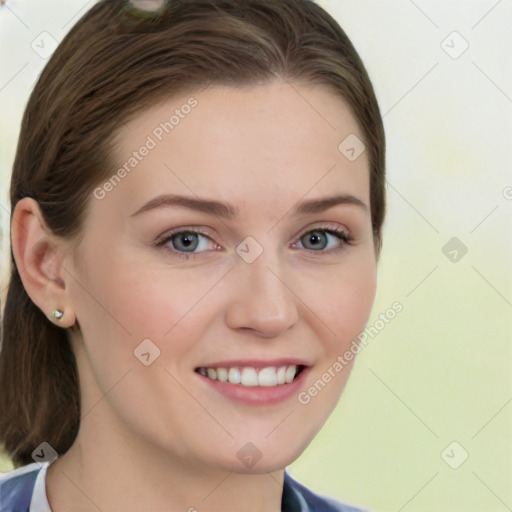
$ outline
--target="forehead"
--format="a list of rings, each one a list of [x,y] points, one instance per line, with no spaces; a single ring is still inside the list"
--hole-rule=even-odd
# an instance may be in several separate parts
[[[109,201],[118,201],[131,208],[159,193],[187,193],[244,203],[257,201],[262,208],[267,200],[273,205],[278,197],[281,202],[296,201],[306,194],[317,196],[336,193],[352,193],[368,203],[369,193],[368,161],[365,151],[355,160],[349,159],[343,151],[343,141],[362,140],[363,136],[348,106],[341,98],[325,88],[316,86],[299,86],[279,82],[247,88],[217,87],[195,93],[173,97],[139,113],[116,133],[116,166],[126,170],[122,181],[108,197]]]

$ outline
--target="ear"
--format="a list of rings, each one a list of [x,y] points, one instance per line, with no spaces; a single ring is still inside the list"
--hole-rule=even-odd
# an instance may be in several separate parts
[[[65,252],[65,245],[63,240],[54,235],[45,222],[38,204],[35,200],[29,197],[25,197],[16,204],[11,220],[11,240],[14,258],[25,290],[35,305],[39,307],[50,320],[61,327],[70,327],[74,325],[76,320],[69,294],[69,289],[66,285],[68,278],[63,267]],[[59,321],[52,314],[55,307],[65,313]]]

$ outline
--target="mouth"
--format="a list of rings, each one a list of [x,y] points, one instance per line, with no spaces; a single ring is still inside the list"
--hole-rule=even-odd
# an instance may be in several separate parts
[[[234,385],[240,385],[246,387],[277,387],[292,383],[301,373],[307,367],[303,365],[290,364],[292,365],[268,366],[261,368],[250,366],[237,366],[199,367],[195,369],[195,372],[211,380]]]
[[[297,395],[306,382],[307,376],[313,367],[301,361],[287,358],[273,361],[228,361],[213,363],[208,366],[201,366],[194,369],[195,373],[205,386],[205,391],[210,389],[226,398],[239,404],[254,406],[270,406],[285,403]]]

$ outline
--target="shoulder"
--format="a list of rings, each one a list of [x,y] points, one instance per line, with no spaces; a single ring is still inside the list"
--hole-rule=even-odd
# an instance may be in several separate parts
[[[0,510],[3,512],[28,512],[36,479],[42,466],[35,462],[13,470],[6,473],[0,473]]]
[[[364,510],[341,502],[332,498],[315,493],[295,480],[285,471],[283,491],[283,511],[288,512],[369,512]]]

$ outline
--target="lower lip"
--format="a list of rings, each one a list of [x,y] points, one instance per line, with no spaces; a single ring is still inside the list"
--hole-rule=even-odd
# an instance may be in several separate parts
[[[259,386],[252,386],[248,387],[240,384],[232,384],[211,379],[202,375],[197,373],[196,375],[218,392],[231,400],[241,403],[252,405],[270,405],[280,403],[297,394],[303,385],[310,367],[303,369],[299,375],[290,383],[271,387]]]

